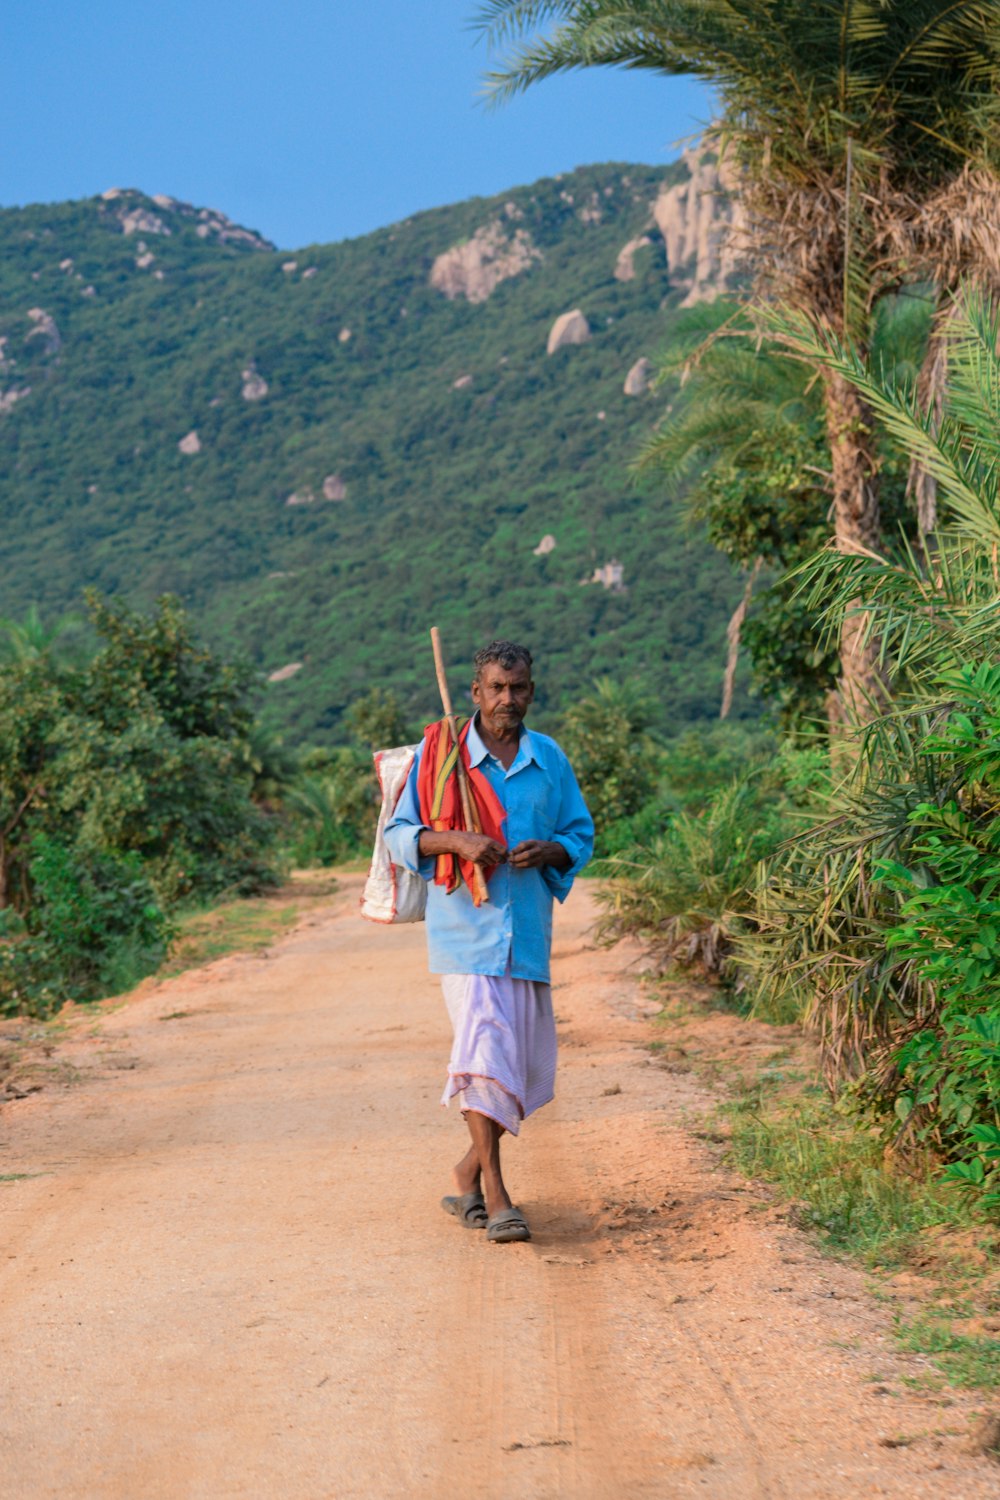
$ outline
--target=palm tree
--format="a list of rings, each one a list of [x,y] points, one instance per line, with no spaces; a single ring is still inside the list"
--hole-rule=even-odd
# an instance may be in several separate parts
[[[824,400],[814,361],[787,358],[787,340],[762,339],[760,326],[737,301],[723,299],[697,305],[681,314],[656,381],[673,386],[671,401],[641,450],[634,467],[655,474],[673,500],[707,528],[709,541],[745,572],[746,589],[727,630],[730,644],[722,718],[726,712],[742,634],[749,640],[756,690],[778,703],[784,728],[813,734],[836,685],[837,643],[818,648],[814,613],[797,598],[799,581],[793,572],[826,542],[832,485],[824,428]],[[874,367],[893,369],[898,382],[915,386],[931,320],[931,302],[926,293],[882,299],[870,339]],[[913,532],[911,508],[904,493],[905,454],[882,433],[880,507],[888,530]],[[742,629],[754,584],[763,568],[767,587],[749,627]]]
[[[747,939],[742,961],[750,973],[750,990],[775,1007],[808,993],[808,1016],[823,1036],[830,1074],[838,1077],[889,1056],[884,1047],[935,1013],[936,994],[887,950],[886,934],[899,925],[900,896],[872,883],[879,861],[911,862],[923,811],[954,803],[963,816],[996,821],[996,729],[1000,696],[997,651],[1000,599],[1000,307],[974,291],[958,296],[952,312],[952,353],[941,418],[922,412],[912,384],[881,370],[831,335],[818,336],[801,315],[773,312],[780,336],[855,386],[900,446],[934,478],[944,502],[933,554],[905,544],[851,557],[827,550],[803,568],[802,588],[831,631],[859,606],[898,686],[893,708],[868,723],[856,772],[834,794],[826,818],[763,866],[753,905],[757,934]],[[956,733],[947,747],[941,735],[950,721]],[[892,1078],[901,1086],[898,1070],[889,1066],[882,1083]],[[991,853],[995,868],[997,844],[994,825]],[[968,700],[983,723],[975,727]],[[962,735],[962,755],[953,748]]]
[[[0,616],[0,659],[4,658],[13,663],[23,663],[38,660],[62,649],[65,643],[60,639],[68,634],[73,635],[81,625],[77,616],[64,615],[48,626],[44,623],[37,605],[32,602],[22,621]]]
[[[585,67],[604,66],[698,76],[715,87],[721,107],[715,138],[739,189],[742,208],[741,247],[753,271],[758,299],[778,297],[799,310],[815,330],[849,340],[865,355],[877,303],[906,284],[929,283],[943,307],[962,276],[1000,276],[1000,0],[488,0],[477,13],[480,28],[507,56],[486,81],[493,100],[502,101],[548,76]],[[825,428],[830,457],[835,541],[843,552],[877,551],[882,532],[873,415],[862,393],[833,365],[822,368]],[[842,626],[839,713],[864,720],[884,695],[878,653],[861,611],[850,611]],[[940,371],[923,383],[930,398],[940,386]],[[927,370],[942,363],[937,346]]]

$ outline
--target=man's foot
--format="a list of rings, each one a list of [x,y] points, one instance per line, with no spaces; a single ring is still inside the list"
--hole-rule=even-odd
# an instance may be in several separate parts
[[[501,1243],[531,1240],[531,1235],[528,1223],[519,1209],[513,1206],[509,1207],[495,1214],[491,1214],[486,1224],[487,1238],[490,1242]]]

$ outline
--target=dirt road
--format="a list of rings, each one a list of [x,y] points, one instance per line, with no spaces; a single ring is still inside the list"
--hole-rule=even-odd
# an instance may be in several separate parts
[[[970,1407],[911,1395],[897,1378],[913,1367],[892,1352],[888,1314],[868,1297],[861,1276],[820,1259],[758,1192],[728,1175],[694,1132],[707,1101],[693,1078],[647,1065],[648,1023],[629,954],[589,948],[590,896],[579,889],[558,920],[554,982],[561,1043],[559,1097],[508,1148],[509,1180],[536,1233],[531,1245],[491,1246],[438,1209],[450,1164],[464,1149],[462,1118],[438,1107],[448,1036],[439,987],[426,974],[422,928],[379,929],[360,922],[350,881],[337,899],[264,956],[230,958],[160,986],[107,1015],[77,1041],[79,1085],[14,1102],[0,1117],[0,1172],[33,1174],[0,1183],[0,1488],[4,1500],[244,1500],[378,1500],[464,1496],[493,1500],[808,1497],[976,1500],[997,1494],[997,1467],[962,1451]]]

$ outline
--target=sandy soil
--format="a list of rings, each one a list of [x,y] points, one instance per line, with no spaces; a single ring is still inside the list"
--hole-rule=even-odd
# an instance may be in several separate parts
[[[998,1494],[1000,1467],[964,1452],[972,1399],[912,1394],[900,1380],[921,1361],[893,1353],[889,1312],[867,1294],[863,1276],[822,1259],[756,1188],[731,1176],[696,1130],[710,1101],[692,1076],[649,1063],[649,1025],[631,953],[590,948],[591,897],[578,888],[556,927],[555,999],[562,1043],[558,1097],[508,1148],[509,1180],[536,1233],[531,1245],[492,1246],[439,1211],[449,1166],[465,1146],[461,1117],[438,1108],[449,1034],[437,983],[426,975],[422,928],[377,929],[357,919],[355,881],[266,955],[226,959],[157,987],[72,1033],[78,1083],[15,1100],[0,1115],[0,1171],[33,1175],[0,1184],[0,1491],[5,1500],[102,1496],[122,1500],[372,1500],[459,1495],[492,1500],[808,1497],[976,1500]]]

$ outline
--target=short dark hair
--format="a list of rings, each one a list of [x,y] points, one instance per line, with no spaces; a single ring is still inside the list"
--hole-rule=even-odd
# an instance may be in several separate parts
[[[476,652],[474,659],[476,680],[480,678],[483,671],[490,663],[497,663],[508,672],[521,663],[525,664],[530,674],[533,661],[531,652],[525,647],[508,640],[494,640]]]

